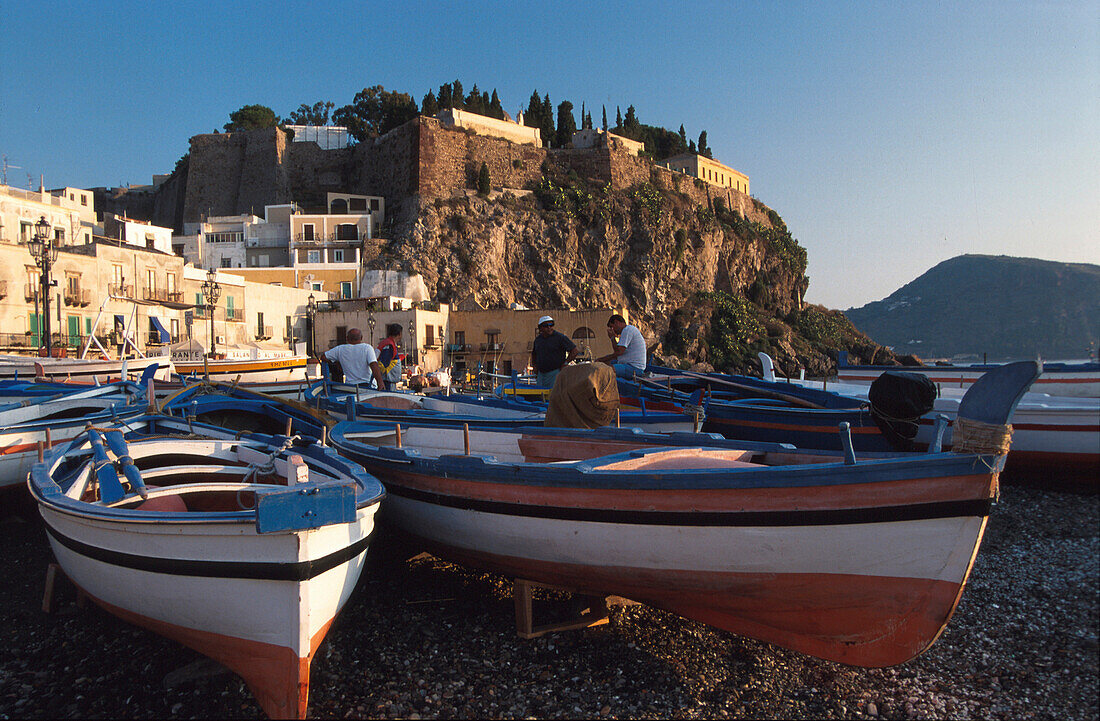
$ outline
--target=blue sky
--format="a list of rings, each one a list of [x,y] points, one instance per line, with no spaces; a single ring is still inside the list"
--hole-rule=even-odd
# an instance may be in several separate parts
[[[613,123],[616,106],[634,105],[641,122],[677,129],[682,122],[692,139],[704,128],[716,158],[749,175],[754,195],[779,213],[809,254],[810,301],[842,309],[880,299],[942,260],[964,253],[1000,254],[1100,264],[1100,6],[1091,2],[615,3],[385,3],[367,2],[207,4],[187,2],[25,3],[0,0],[7,39],[0,47],[0,149],[9,160],[8,182],[20,187],[44,174],[47,187],[141,184],[172,168],[193,135],[222,127],[231,111],[252,102],[267,105],[281,115],[319,99],[346,105],[361,88],[377,84],[421,98],[427,91],[454,79],[497,92],[510,114],[526,103],[533,89],[589,108],[597,124],[604,104]]]

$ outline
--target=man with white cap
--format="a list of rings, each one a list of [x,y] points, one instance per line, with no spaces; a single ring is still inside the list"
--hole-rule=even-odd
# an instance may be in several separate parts
[[[537,373],[536,382],[537,386],[552,388],[560,369],[568,362],[573,360],[579,352],[578,348],[566,335],[554,330],[554,320],[550,315],[544,315],[538,319],[538,333],[532,345],[531,364]]]

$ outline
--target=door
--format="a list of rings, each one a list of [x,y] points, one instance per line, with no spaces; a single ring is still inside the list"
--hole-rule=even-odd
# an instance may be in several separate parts
[[[80,317],[72,315],[67,316],[68,328],[68,345],[72,348],[78,348],[80,344]]]

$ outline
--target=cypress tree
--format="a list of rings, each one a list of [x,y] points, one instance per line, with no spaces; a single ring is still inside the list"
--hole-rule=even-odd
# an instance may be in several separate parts
[[[623,122],[621,113],[619,108],[617,105],[616,110],[616,129],[621,129],[623,126]]]
[[[493,118],[504,119],[504,111],[499,99],[496,89],[493,89],[489,104],[490,114]]]
[[[541,122],[541,135],[548,146],[551,145],[555,138],[554,110],[547,92],[544,96],[542,105]]]
[[[452,84],[452,95],[453,107],[460,109],[464,109],[464,98],[462,84],[457,78]]]
[[[529,100],[524,119],[524,124],[529,127],[542,127],[541,116],[542,105],[540,97],[536,89]]]
[[[608,122],[605,104],[602,108],[602,127],[605,132],[608,130]]]
[[[424,97],[421,104],[421,114],[428,116],[435,116],[440,110],[439,104],[433,92],[430,89]]]
[[[576,131],[576,123],[573,114],[573,107],[572,103],[566,100],[561,102],[558,107],[557,128],[556,143],[557,147],[565,147],[565,145],[572,142],[573,135]]]
[[[454,108],[453,101],[452,88],[450,83],[443,83],[439,89],[438,104],[441,110],[442,109]]]
[[[687,139],[685,129],[682,123],[679,129],[679,134],[681,147],[681,151],[687,148]]]

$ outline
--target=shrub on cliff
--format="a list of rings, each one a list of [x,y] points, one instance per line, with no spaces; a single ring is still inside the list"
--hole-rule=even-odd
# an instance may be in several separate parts
[[[479,195],[486,196],[489,194],[491,188],[490,175],[487,164],[483,162],[480,167],[477,182],[477,190]]]
[[[225,132],[234,132],[273,127],[279,125],[279,118],[272,109],[266,106],[256,104],[244,106],[230,114],[230,122],[223,125]]]

